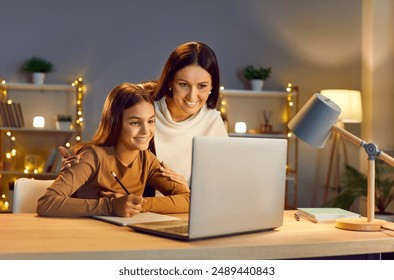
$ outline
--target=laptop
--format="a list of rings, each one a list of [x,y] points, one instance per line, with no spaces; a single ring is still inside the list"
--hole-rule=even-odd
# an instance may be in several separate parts
[[[181,220],[143,223],[127,225],[136,231],[183,240],[192,240],[262,231],[275,229],[283,224],[285,194],[287,139],[212,137],[207,136],[193,138],[190,207],[188,220]]]

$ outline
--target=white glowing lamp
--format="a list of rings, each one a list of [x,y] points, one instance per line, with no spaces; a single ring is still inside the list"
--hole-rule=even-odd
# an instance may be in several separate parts
[[[33,127],[37,128],[41,128],[45,127],[45,118],[42,116],[35,116],[33,119]]]
[[[338,120],[344,123],[358,123],[362,122],[362,109],[361,92],[356,90],[338,89],[325,89],[320,92],[322,95],[327,97],[334,102],[341,108],[341,112],[338,118]]]
[[[246,133],[247,129],[247,126],[245,122],[236,122],[235,125],[235,132],[238,133]]]

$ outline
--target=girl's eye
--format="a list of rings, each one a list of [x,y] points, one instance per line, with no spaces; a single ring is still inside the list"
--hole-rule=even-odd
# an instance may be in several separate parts
[[[139,125],[139,122],[130,122],[130,125],[137,126]]]
[[[208,86],[204,84],[203,84],[198,86],[199,88],[200,89],[204,89]]]
[[[149,120],[149,121],[150,124],[154,124],[155,122],[155,120]]]

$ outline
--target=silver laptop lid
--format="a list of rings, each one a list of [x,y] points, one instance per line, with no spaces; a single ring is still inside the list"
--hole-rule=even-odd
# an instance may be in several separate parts
[[[193,145],[190,212],[189,223],[189,238],[191,239],[269,229],[273,229],[282,225],[284,208],[286,171],[287,140],[283,139],[251,138],[195,137]]]

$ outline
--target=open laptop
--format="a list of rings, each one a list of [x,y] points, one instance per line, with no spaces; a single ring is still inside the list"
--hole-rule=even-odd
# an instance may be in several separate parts
[[[133,224],[128,226],[137,231],[183,240],[191,240],[252,232],[275,229],[283,224],[285,194],[287,139],[204,137],[195,137],[193,143],[190,208],[188,221],[182,220]]]

